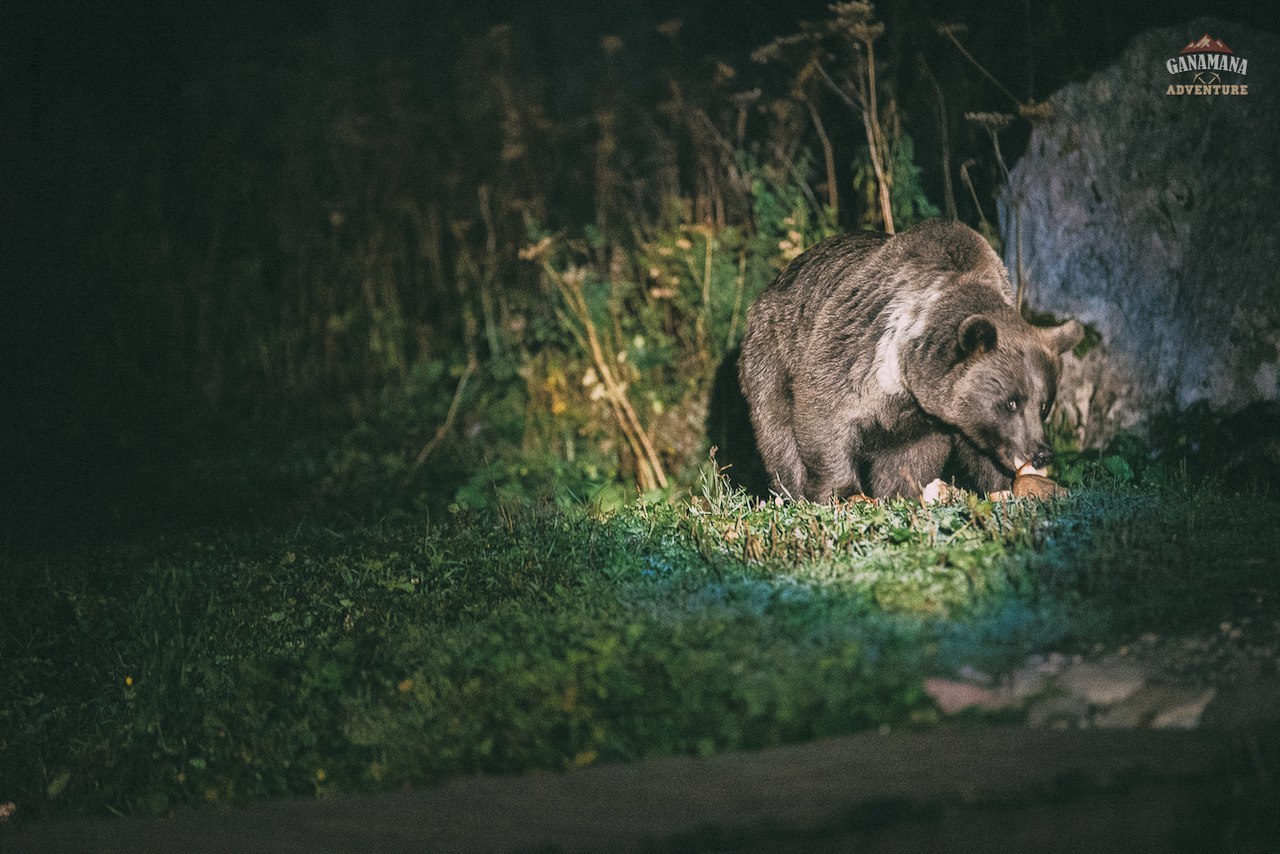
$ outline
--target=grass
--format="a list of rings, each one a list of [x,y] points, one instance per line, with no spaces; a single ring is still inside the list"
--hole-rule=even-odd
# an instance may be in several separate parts
[[[1280,585],[1270,561],[1280,550],[1275,498],[1234,495],[1175,476],[1122,486],[1099,467],[1072,496],[1051,506],[1030,502],[994,504],[971,497],[930,509],[908,502],[822,507],[805,504],[757,506],[708,476],[698,496],[668,504],[635,503],[611,513],[532,504],[456,513],[446,524],[399,522],[342,531],[303,527],[286,533],[205,532],[76,554],[11,561],[0,616],[0,802],[15,801],[27,817],[71,813],[160,813],[185,805],[424,784],[457,774],[571,768],[670,753],[698,754],[779,744],[880,726],[928,726],[939,717],[922,689],[923,678],[967,663],[998,672],[1041,650],[1080,648],[1146,631],[1189,631],[1275,602]]]

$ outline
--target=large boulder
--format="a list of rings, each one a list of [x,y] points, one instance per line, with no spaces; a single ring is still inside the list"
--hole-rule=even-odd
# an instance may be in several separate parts
[[[1069,85],[1050,98],[1051,116],[1034,125],[1028,150],[1013,170],[1001,209],[1007,263],[1016,278],[1020,274],[1028,304],[1036,310],[1080,319],[1101,334],[1101,344],[1065,366],[1058,402],[1087,445],[1100,445],[1124,429],[1143,433],[1154,417],[1202,405],[1214,411],[1233,412],[1280,395],[1280,36],[1216,19],[1204,18],[1180,26],[1150,31],[1136,38],[1114,65],[1081,83]],[[1220,72],[1220,84],[1247,84],[1245,95],[1167,94],[1170,86],[1194,84],[1195,72],[1169,73],[1166,62],[1206,33],[1248,62],[1245,75]]]

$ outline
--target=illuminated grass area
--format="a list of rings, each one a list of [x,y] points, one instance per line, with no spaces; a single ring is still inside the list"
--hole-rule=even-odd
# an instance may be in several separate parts
[[[1279,505],[1273,497],[1231,497],[1175,477],[1138,488],[1098,482],[1051,506],[1027,501],[995,505],[970,497],[928,509],[914,503],[759,506],[708,477],[699,495],[671,504],[633,504],[608,514],[553,507],[464,511],[432,528],[406,522],[341,532],[303,528],[282,536],[216,532],[11,565],[0,615],[4,676],[0,694],[0,801],[16,801],[28,816],[61,812],[156,812],[207,801],[399,787],[464,773],[568,768],[670,753],[700,754],[772,745],[887,725],[928,726],[940,717],[922,689],[923,678],[969,663],[999,673],[1038,651],[1075,649],[1148,631],[1191,631],[1251,608],[1273,608],[1279,584],[1271,559],[1280,552]]]

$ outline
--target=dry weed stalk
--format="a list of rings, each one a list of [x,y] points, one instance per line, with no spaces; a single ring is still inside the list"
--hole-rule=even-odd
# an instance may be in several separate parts
[[[557,270],[544,257],[542,268],[547,278],[555,284],[566,309],[556,309],[563,327],[569,330],[580,347],[589,354],[603,387],[616,422],[634,456],[637,480],[642,490],[667,487],[668,482],[662,463],[650,439],[626,393],[626,385],[619,378],[603,346],[582,290],[582,275],[564,274]]]
[[[877,198],[883,230],[891,234],[895,231],[891,203],[892,153],[882,125],[880,113],[874,42],[885,32],[884,24],[874,21],[874,6],[868,2],[844,2],[830,5],[834,18],[820,29],[809,27],[799,34],[779,38],[754,52],[753,59],[762,63],[782,58],[799,44],[810,47],[797,78],[801,91],[798,97],[806,106],[827,156],[827,137],[816,110],[803,93],[803,86],[815,73],[825,87],[860,118],[867,139],[869,157],[876,182]],[[833,77],[824,64],[823,40],[832,37],[851,42],[856,59],[853,73],[857,80],[845,80],[845,86]],[[828,157],[829,184],[833,171]]]
[[[457,417],[464,392],[469,380],[478,368],[479,364],[476,355],[472,353],[459,380],[445,418],[428,442],[423,446],[406,472],[404,480],[409,480],[425,463],[430,456],[442,442],[452,428]]]
[[[1003,157],[998,138],[999,132],[1013,122],[1014,118],[1011,114],[997,113],[971,113],[964,114],[966,120],[983,128],[987,133],[992,145],[996,161],[1000,169],[1004,186],[1010,187],[1010,172]],[[1011,205],[1014,227],[1015,255],[1015,304],[1018,309],[1022,309],[1024,298],[1024,271],[1021,254],[1021,233],[1020,212],[1021,200],[1015,195],[1011,200]]]

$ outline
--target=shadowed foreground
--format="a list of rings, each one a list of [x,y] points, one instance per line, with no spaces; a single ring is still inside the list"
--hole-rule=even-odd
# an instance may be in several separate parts
[[[38,826],[0,837],[6,851],[449,850],[852,850],[881,852],[1010,850],[1065,851],[1263,851],[1276,839],[1276,788],[1268,773],[1280,758],[1275,722],[1254,722],[1228,730],[1185,732],[1123,731],[1051,731],[1004,727],[912,733],[865,734],[758,752],[731,754],[706,759],[666,758],[570,773],[460,779],[431,790],[269,803],[242,810],[180,814],[166,819],[126,819]]]

